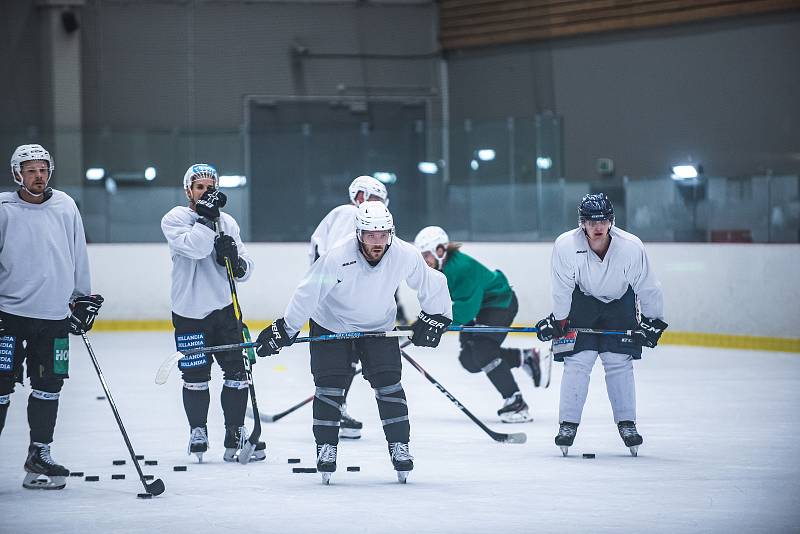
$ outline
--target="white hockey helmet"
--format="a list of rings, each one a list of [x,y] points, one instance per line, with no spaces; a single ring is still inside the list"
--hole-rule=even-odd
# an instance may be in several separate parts
[[[356,234],[359,241],[363,243],[362,236],[362,232],[366,232],[389,231],[389,236],[388,244],[391,244],[394,233],[394,227],[393,218],[386,205],[378,201],[364,201],[358,207],[358,211],[356,217]]]
[[[188,192],[193,182],[199,179],[213,179],[215,188],[219,188],[219,179],[217,171],[214,166],[204,163],[198,163],[190,166],[184,175],[183,180],[183,185],[187,195],[191,200],[191,197]]]
[[[421,253],[430,252],[437,261],[438,268],[440,270],[447,254],[447,248],[449,244],[449,237],[445,231],[440,226],[428,226],[419,231],[414,240],[414,244]],[[441,245],[445,251],[440,255],[437,250]]]
[[[387,189],[380,181],[370,176],[363,175],[356,178],[352,181],[349,187],[349,196],[352,203],[355,204],[358,193],[363,191],[364,195],[364,201],[368,200],[370,196],[376,196],[381,199],[384,204],[388,206],[389,202]]]
[[[54,168],[54,160],[48,151],[38,144],[28,144],[18,146],[12,155],[10,162],[11,169],[14,181],[21,186],[23,185],[21,174],[21,163],[28,161],[35,161],[40,160],[48,162],[49,166],[48,183],[52,175]]]

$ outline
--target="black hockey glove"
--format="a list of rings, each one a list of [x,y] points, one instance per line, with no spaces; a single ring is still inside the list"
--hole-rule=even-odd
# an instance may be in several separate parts
[[[435,347],[439,344],[441,337],[448,327],[453,321],[440,314],[428,315],[425,311],[420,311],[418,318],[412,326],[413,335],[410,340],[415,346]]]
[[[665,322],[659,319],[652,319],[642,316],[638,329],[633,331],[634,340],[643,347],[653,348],[657,346],[659,340],[663,332],[668,326]]]
[[[536,324],[537,332],[537,338],[541,341],[549,341],[556,337],[563,337],[568,331],[569,323],[569,319],[556,320],[552,312],[548,317],[541,320]]]
[[[70,305],[71,309],[70,324],[70,333],[74,335],[81,335],[91,330],[95,319],[104,300],[102,296],[98,295],[89,295],[75,298]]]
[[[226,205],[227,199],[226,195],[217,189],[208,189],[196,203],[195,210],[201,217],[205,217],[214,220],[220,218],[220,209]]]
[[[216,262],[220,265],[226,267],[225,259],[228,258],[231,263],[233,273],[236,278],[241,278],[246,274],[247,265],[245,261],[238,256],[237,246],[232,236],[221,234],[215,238],[214,246],[216,255]]]
[[[286,331],[286,324],[284,319],[281,317],[260,333],[257,339],[256,354],[260,357],[264,357],[277,354],[283,347],[291,345],[297,336],[290,338]]]

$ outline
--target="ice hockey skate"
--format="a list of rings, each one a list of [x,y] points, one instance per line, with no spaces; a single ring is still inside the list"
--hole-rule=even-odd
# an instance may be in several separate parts
[[[226,427],[226,432],[224,441],[225,451],[223,454],[223,460],[227,462],[238,462],[240,451],[244,448],[248,441],[248,432],[246,426],[238,427]],[[264,442],[258,441],[249,461],[262,461],[266,459],[266,446]]]
[[[521,366],[525,373],[532,378],[535,387],[540,387],[542,381],[542,377],[540,361],[540,354],[539,350],[535,348],[529,349],[521,349]]]
[[[558,434],[555,438],[555,443],[561,450],[563,456],[567,457],[569,447],[573,444],[577,431],[578,423],[566,422],[561,422]]]
[[[505,399],[503,407],[497,411],[498,414],[502,422],[507,423],[520,423],[532,421],[533,419],[529,412],[529,408],[527,404],[524,400],[520,392],[516,392],[513,396]]]
[[[617,424],[619,433],[625,444],[630,450],[631,455],[635,457],[638,456],[638,448],[643,442],[643,438],[638,432],[634,421],[621,421]]]
[[[317,471],[321,474],[323,484],[329,485],[332,473],[336,471],[337,447],[336,445],[326,444],[317,444]]]
[[[190,430],[190,440],[187,451],[188,455],[194,454],[197,456],[199,463],[203,463],[203,454],[209,449],[209,444],[206,426],[201,427],[195,427]]]
[[[359,421],[352,418],[347,412],[345,407],[343,405],[340,423],[339,437],[347,439],[359,439],[361,436],[361,431],[363,424]]]
[[[60,490],[66,486],[66,477],[69,476],[69,471],[63,466],[56,463],[52,458],[50,454],[50,445],[35,442],[30,444],[27,458],[24,465],[26,473],[23,483],[23,487],[30,489]]]
[[[413,470],[413,456],[411,455],[408,443],[400,442],[392,442],[388,444],[389,454],[399,482],[405,484],[411,470]]]

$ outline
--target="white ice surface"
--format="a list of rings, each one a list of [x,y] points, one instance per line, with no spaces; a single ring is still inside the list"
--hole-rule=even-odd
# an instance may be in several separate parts
[[[406,486],[398,484],[390,465],[371,389],[357,378],[349,400],[349,412],[366,423],[362,440],[341,442],[338,469],[330,486],[321,486],[318,474],[293,474],[286,458],[301,457],[305,466],[314,465],[310,406],[263,428],[269,460],[244,466],[222,462],[222,414],[219,406],[220,372],[215,369],[209,425],[211,448],[203,465],[186,456],[188,430],[181,402],[179,374],[176,369],[164,387],[153,384],[156,367],[174,350],[171,333],[96,333],[90,338],[137,453],[159,461],[159,466],[142,468],[165,481],[166,493],[146,502],[135,497],[141,488],[107,401],[95,399],[103,391],[80,338],[71,338],[71,374],[62,396],[52,456],[70,469],[101,476],[100,483],[71,477],[63,491],[32,491],[21,488],[28,433],[26,410],[28,387],[17,387],[0,442],[0,529],[1,533],[142,532],[315,532],[611,532],[797,532],[800,527],[800,452],[797,410],[800,406],[800,355],[665,346],[649,352],[636,365],[639,428],[645,440],[636,459],[623,446],[612,421],[600,364],[595,367],[583,421],[570,456],[564,459],[554,443],[561,364],[555,366],[550,389],[536,389],[519,369],[514,373],[536,417],[532,424],[501,425],[495,413],[502,401],[484,376],[467,374],[458,364],[456,335],[447,336],[438,350],[412,348],[408,351],[486,424],[500,432],[528,432],[526,445],[503,445],[491,440],[410,365],[405,365],[403,382],[409,399],[415,467]],[[255,369],[259,406],[263,413],[277,413],[312,393],[307,346],[295,346],[271,360],[260,360]],[[511,337],[507,344],[522,346],[531,338]],[[111,480],[111,473],[126,473],[126,481]],[[172,465],[188,465],[188,472],[172,472]],[[596,460],[581,459],[582,452],[596,452]],[[346,472],[348,465],[360,465],[361,473]],[[112,466],[113,459],[127,459],[126,466]]]

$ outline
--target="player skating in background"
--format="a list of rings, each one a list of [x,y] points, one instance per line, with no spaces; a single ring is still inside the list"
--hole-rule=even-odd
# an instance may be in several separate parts
[[[451,320],[451,304],[444,275],[427,267],[418,251],[411,245],[394,236],[394,223],[389,210],[380,202],[368,201],[359,205],[353,237],[317,259],[293,294],[283,316],[259,334],[257,352],[261,356],[276,354],[282,347],[290,345],[309,316],[312,336],[334,333],[384,331],[394,329],[396,308],[394,294],[403,280],[417,293],[422,310],[413,327],[412,341],[415,345],[436,347]],[[410,427],[406,396],[401,383],[401,357],[397,338],[363,338],[352,340],[311,343],[311,372],[317,389],[313,403],[313,431],[316,443],[317,468],[326,484],[336,469],[339,429],[346,388],[352,374],[351,362],[355,359],[361,360],[364,376],[374,389],[391,460],[402,483],[414,465],[409,447]]]
[[[312,265],[322,255],[344,241],[353,238],[355,230],[355,223],[358,207],[363,201],[379,201],[388,206],[389,202],[388,193],[385,186],[378,180],[370,176],[359,176],[353,180],[348,189],[350,203],[338,206],[329,212],[321,221],[311,236],[310,260]],[[345,402],[342,406],[342,416],[339,432],[341,438],[356,439],[360,438],[363,424],[349,415],[346,409],[346,400],[354,375],[352,373],[345,389]],[[398,308],[397,317],[399,322],[406,323],[405,315],[398,301]],[[354,372],[357,367],[358,361],[354,359],[352,366]]]
[[[30,443],[24,468],[27,473],[22,486],[31,489],[63,489],[70,471],[53,461],[50,450],[57,418],[60,393],[68,374],[69,360],[69,333],[80,335],[90,330],[103,300],[99,295],[92,295],[90,274],[83,223],[75,202],[64,193],[47,186],[55,168],[53,158],[41,145],[31,144],[17,147],[11,158],[11,172],[18,191],[0,193],[0,361],[0,433],[3,428],[16,381],[22,383],[24,361],[31,387],[27,410],[30,433]]]
[[[193,164],[184,174],[183,185],[190,204],[173,208],[162,218],[161,227],[168,243],[173,263],[171,297],[173,326],[178,350],[196,347],[238,343],[242,341],[241,327],[235,316],[224,260],[229,258],[236,281],[243,282],[250,278],[254,265],[241,241],[239,226],[233,217],[220,211],[226,201],[225,195],[218,189],[219,181],[216,169],[208,164]],[[248,393],[248,382],[241,352],[230,351],[216,354],[201,353],[184,357],[178,362],[183,378],[183,402],[190,428],[189,454],[195,453],[200,461],[209,447],[207,420],[210,401],[209,385],[213,358],[223,370],[224,381],[221,393],[221,403],[224,416],[225,431],[223,460],[234,462],[248,437],[244,422]],[[252,460],[264,460],[265,444],[258,442]]]
[[[446,276],[452,301],[453,325],[481,325],[506,327],[511,325],[518,310],[517,298],[504,274],[498,270],[492,271],[470,256],[461,251],[461,243],[451,243],[447,234],[440,226],[431,226],[421,229],[415,239],[415,246],[421,251],[428,266],[440,271]],[[549,358],[542,363],[537,348],[523,349],[501,347],[507,333],[461,333],[459,337],[461,347],[459,359],[463,367],[471,373],[484,372],[504,400],[504,404],[497,412],[503,422],[516,423],[532,421],[529,409],[511,372],[511,368],[520,367],[533,379],[534,386],[549,385]],[[542,366],[546,366],[545,373],[546,384],[542,383]]]
[[[643,244],[639,238],[614,226],[614,212],[612,204],[604,193],[583,196],[578,209],[579,227],[563,234],[555,240],[551,261],[553,312],[537,324],[539,340],[552,341],[555,360],[565,362],[561,386],[559,412],[560,428],[555,440],[565,456],[575,437],[588,391],[591,371],[598,355],[603,363],[608,395],[619,434],[634,457],[643,441],[636,428],[636,410],[633,360],[641,358],[642,346],[654,348],[667,325],[663,320],[663,302],[662,289],[651,268]],[[568,333],[569,327],[635,331],[633,336],[609,336]],[[637,299],[641,310],[641,318],[637,319]]]

